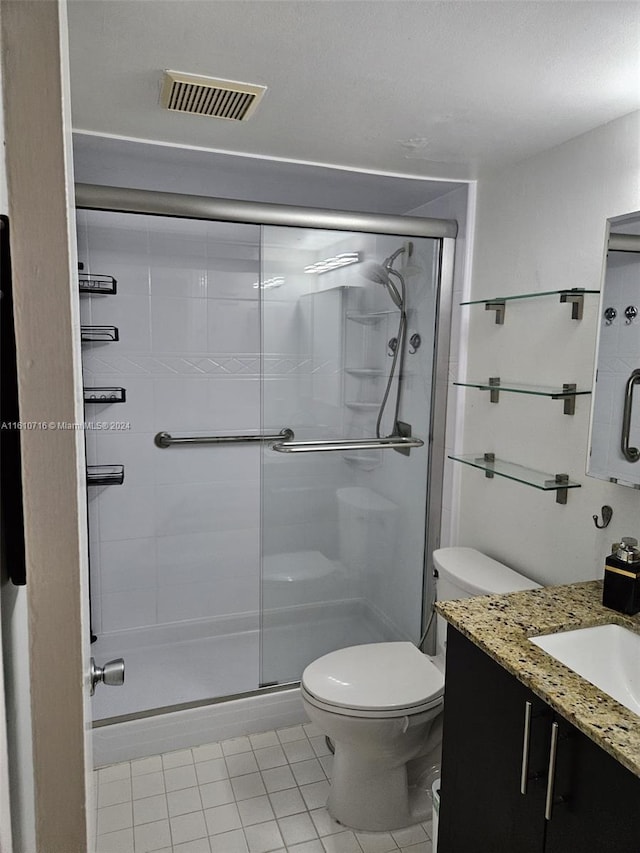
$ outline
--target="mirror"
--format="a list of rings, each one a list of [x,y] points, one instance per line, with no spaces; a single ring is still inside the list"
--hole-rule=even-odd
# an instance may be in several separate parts
[[[606,265],[601,293],[596,371],[592,401],[590,447],[587,475],[640,489],[640,212],[609,220]]]

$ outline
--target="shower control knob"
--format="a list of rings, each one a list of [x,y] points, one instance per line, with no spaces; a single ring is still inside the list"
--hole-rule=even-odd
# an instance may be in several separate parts
[[[96,684],[101,683],[110,686],[120,686],[124,683],[125,675],[125,661],[121,658],[115,659],[106,663],[103,667],[97,666],[92,656],[90,673],[91,683],[91,695],[94,695]]]

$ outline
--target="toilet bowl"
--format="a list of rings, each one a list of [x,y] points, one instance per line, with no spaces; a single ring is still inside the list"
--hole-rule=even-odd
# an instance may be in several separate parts
[[[416,798],[408,783],[407,764],[424,750],[432,723],[441,710],[444,685],[442,673],[413,644],[406,642],[390,642],[349,647],[326,655],[310,664],[303,673],[301,687],[303,704],[310,720],[331,738],[335,747],[328,810],[335,820],[350,827],[371,831],[386,831],[414,824],[428,817],[429,803],[423,798]]]
[[[390,642],[348,647],[328,654],[314,661],[303,672],[301,686],[303,704],[309,717],[334,743],[335,750],[327,808],[333,818],[346,826],[367,831],[387,831],[411,825],[428,818],[431,805],[419,789],[410,786],[412,765],[429,751],[429,733],[442,708],[444,687],[443,659],[430,659],[409,642]],[[536,588],[538,584],[472,548],[453,547],[436,550],[432,556],[438,573],[437,587],[439,600]]]

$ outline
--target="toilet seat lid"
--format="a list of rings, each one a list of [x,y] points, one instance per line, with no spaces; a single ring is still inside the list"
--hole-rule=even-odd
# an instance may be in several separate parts
[[[444,692],[444,679],[442,674],[432,662],[410,642],[391,642],[355,646],[342,649],[323,656],[305,668],[302,678],[302,684],[306,691],[325,704],[343,708],[371,711],[401,711],[423,706],[425,702],[437,699]]]

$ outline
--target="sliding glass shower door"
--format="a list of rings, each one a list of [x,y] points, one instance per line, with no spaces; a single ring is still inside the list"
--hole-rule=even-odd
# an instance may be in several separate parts
[[[430,411],[441,240],[316,229],[260,225],[90,209],[77,212],[86,432],[93,653],[99,665],[119,656],[126,660],[125,686],[95,691],[94,718],[103,722],[196,704],[299,680],[305,665],[324,653],[349,645],[421,637]]]
[[[92,629],[96,640],[91,650],[99,664],[120,656],[126,660],[126,680],[122,688],[97,690],[93,700],[95,719],[105,719],[255,690],[259,686],[260,442],[231,444],[179,443],[181,438],[260,436],[260,226],[91,210],[78,212],[83,362],[87,450]],[[99,282],[115,280],[111,293],[101,291]],[[109,480],[109,470],[122,474]],[[163,443],[157,436],[172,436]]]
[[[305,666],[320,655],[349,645],[396,640],[419,641],[422,621],[428,450],[440,241],[273,226],[262,228],[262,422],[265,432],[292,429],[295,439],[263,446],[262,453],[261,685],[298,681]],[[377,447],[379,437],[409,433],[425,443],[418,447],[394,449]]]

